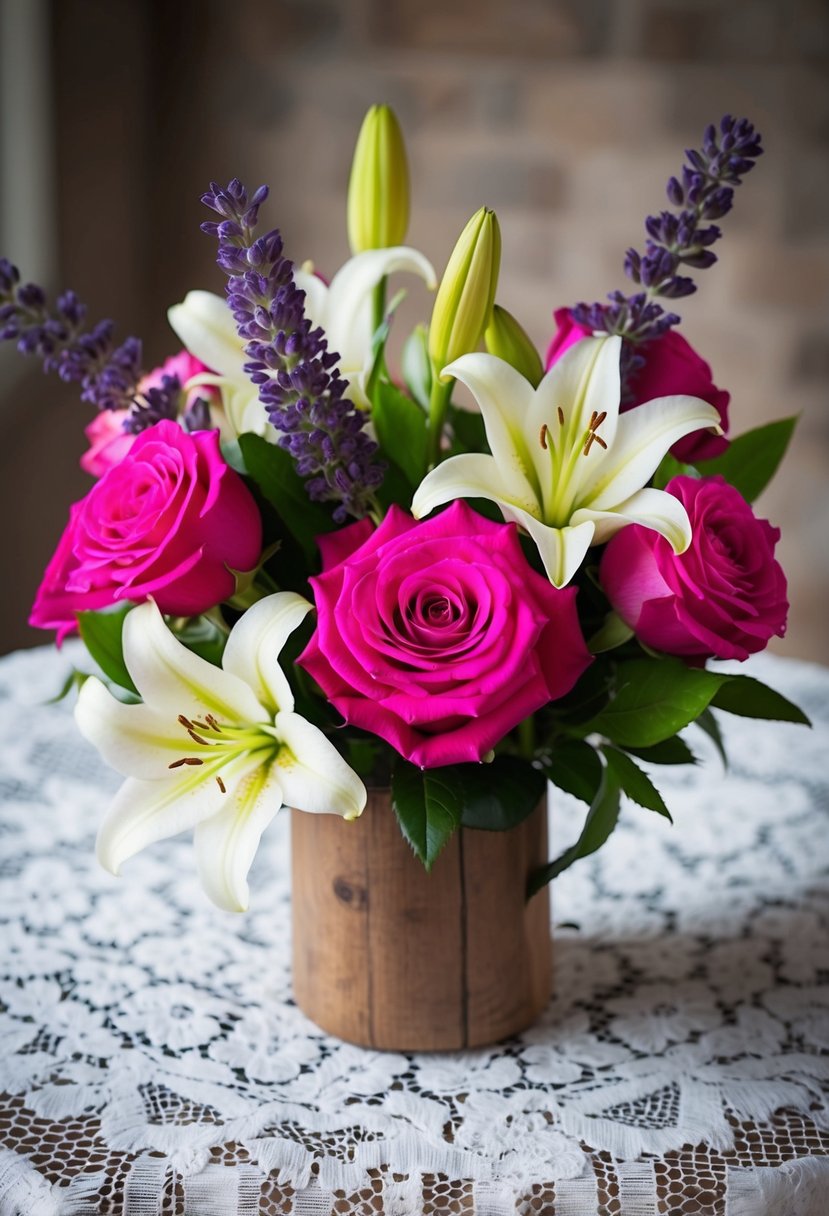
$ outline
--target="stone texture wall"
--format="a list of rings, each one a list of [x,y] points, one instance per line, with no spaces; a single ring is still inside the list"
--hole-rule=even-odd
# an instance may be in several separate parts
[[[626,246],[641,243],[644,214],[662,206],[664,182],[709,122],[727,111],[749,115],[764,134],[767,154],[739,190],[734,211],[724,220],[719,265],[699,274],[700,292],[682,303],[683,333],[712,364],[718,384],[731,390],[734,432],[792,412],[803,414],[787,465],[760,505],[784,529],[779,554],[790,578],[793,604],[786,654],[829,659],[825,604],[829,590],[829,205],[829,5],[823,0],[489,0],[189,0],[146,6],[119,1],[112,8],[141,14],[147,116],[141,144],[141,172],[147,199],[142,231],[133,235],[144,255],[140,310],[153,354],[164,355],[163,309],[192,285],[216,286],[209,243],[197,233],[198,193],[207,178],[238,175],[273,185],[267,216],[282,227],[289,253],[331,272],[346,256],[344,193],[354,138],[366,106],[381,99],[395,106],[407,135],[415,189],[411,240],[442,268],[460,226],[482,202],[496,208],[502,225],[504,256],[500,297],[542,346],[550,336],[552,308],[625,285],[620,265]],[[92,19],[102,0],[63,0],[57,7]],[[406,321],[429,313],[425,296],[413,291],[404,308]],[[100,206],[89,183],[75,189],[74,206]],[[118,48],[114,28],[87,69]],[[102,310],[118,311],[103,283],[96,287]],[[84,291],[82,265],[73,280]]]

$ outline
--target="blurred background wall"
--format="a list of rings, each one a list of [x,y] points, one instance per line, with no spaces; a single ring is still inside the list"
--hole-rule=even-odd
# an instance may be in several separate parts
[[[148,367],[176,349],[164,311],[194,286],[222,290],[210,241],[199,233],[199,195],[210,178],[272,184],[267,219],[282,228],[289,254],[331,272],[347,257],[343,197],[355,136],[367,105],[382,99],[394,105],[407,133],[415,191],[410,241],[442,268],[461,225],[482,202],[496,208],[503,228],[504,254],[500,298],[542,346],[550,338],[552,309],[623,286],[622,255],[629,244],[641,245],[643,216],[663,206],[664,183],[709,122],[727,111],[748,115],[764,133],[767,154],[739,190],[716,267],[699,275],[700,292],[682,303],[683,332],[713,366],[716,382],[731,391],[734,433],[775,417],[803,414],[787,464],[761,502],[762,512],[784,529],[779,555],[790,580],[792,607],[785,654],[829,660],[829,401],[829,3],[818,0],[342,0],[0,0],[0,232],[3,246],[25,275],[73,286],[89,303],[92,317],[114,316],[121,332],[144,337]],[[88,414],[74,392],[3,350],[0,365],[0,572],[0,650],[49,640],[24,624],[34,590],[65,522],[69,502],[89,487],[77,464]],[[426,297],[412,292],[405,318],[429,317]]]

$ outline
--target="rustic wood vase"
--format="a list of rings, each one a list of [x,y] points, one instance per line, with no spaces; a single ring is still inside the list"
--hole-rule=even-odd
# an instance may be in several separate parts
[[[350,824],[335,816],[292,812],[293,984],[297,1004],[323,1030],[352,1043],[380,1050],[456,1050],[492,1043],[525,1029],[537,1018],[549,999],[551,983],[549,893],[546,887],[527,902],[525,892],[528,873],[548,860],[546,799],[525,822],[507,832],[462,829],[452,838],[428,874],[402,837],[387,790],[371,790],[362,818]]]

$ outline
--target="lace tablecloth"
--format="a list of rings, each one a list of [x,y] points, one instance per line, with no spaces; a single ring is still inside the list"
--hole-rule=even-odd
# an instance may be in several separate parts
[[[269,829],[252,876],[252,912],[236,919],[213,908],[198,889],[189,841],[165,842],[131,862],[119,881],[97,868],[93,851],[94,828],[117,781],[74,731],[68,706],[42,704],[60,685],[68,660],[44,649],[0,661],[0,877],[0,1216],[149,1216],[160,1212],[185,1216],[418,1216],[428,1214],[583,1216],[824,1216],[829,1210],[829,907],[825,880],[829,834],[829,671],[765,657],[749,669],[799,702],[815,721],[815,730],[722,717],[733,765],[727,774],[702,732],[687,732],[701,763],[693,769],[661,768],[657,774],[676,824],[629,804],[606,848],[556,881],[554,895],[555,999],[533,1031],[492,1049],[447,1056],[379,1054],[344,1045],[317,1030],[291,1003],[287,815]],[[552,830],[557,852],[575,833],[584,808],[556,795]]]

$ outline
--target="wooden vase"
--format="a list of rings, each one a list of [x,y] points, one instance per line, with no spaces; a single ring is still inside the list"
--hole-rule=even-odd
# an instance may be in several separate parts
[[[322,1029],[355,1044],[382,1050],[457,1050],[495,1042],[529,1027],[548,1002],[551,984],[549,892],[546,887],[527,903],[525,893],[528,872],[548,861],[546,798],[526,821],[507,832],[460,829],[427,873],[402,837],[387,789],[371,791],[363,817],[350,824],[333,815],[292,812],[293,984],[297,1004]]]

